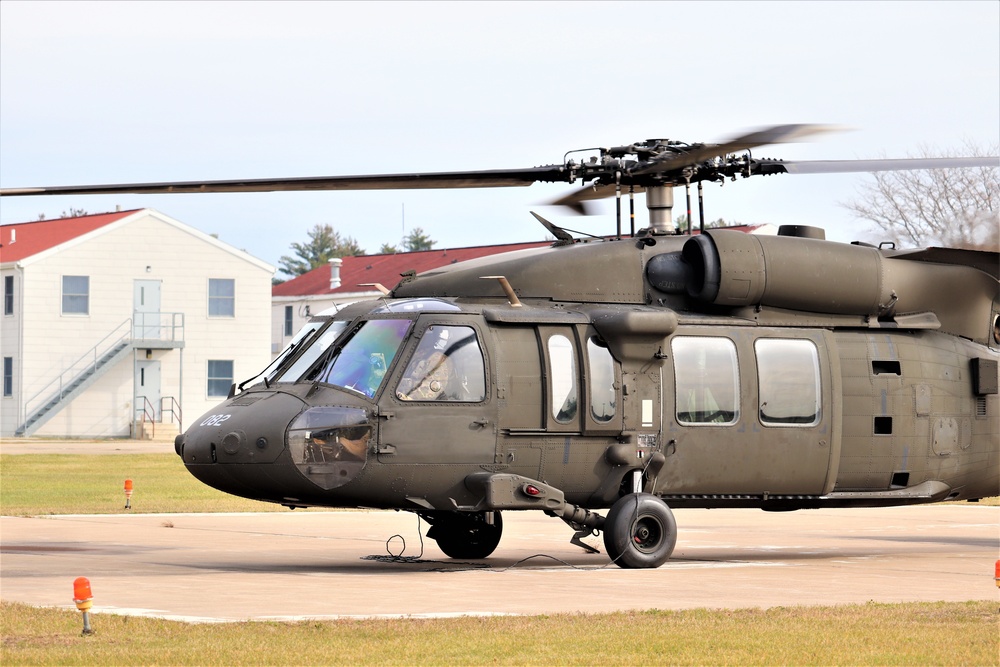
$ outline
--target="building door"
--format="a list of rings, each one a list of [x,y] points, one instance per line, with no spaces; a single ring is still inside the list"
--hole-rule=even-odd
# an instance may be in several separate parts
[[[160,411],[161,387],[160,360],[137,360],[135,368],[135,392],[136,396],[135,419],[141,422],[144,414],[147,420],[151,419],[158,423],[161,418]]]
[[[134,318],[134,337],[139,340],[157,340],[162,338],[160,327],[160,304],[161,280],[134,280],[134,301],[133,306]]]

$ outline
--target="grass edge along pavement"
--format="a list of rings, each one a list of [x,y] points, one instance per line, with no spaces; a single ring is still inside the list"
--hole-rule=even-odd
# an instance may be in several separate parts
[[[999,665],[996,602],[957,603],[862,604],[831,607],[780,607],[765,609],[659,611],[431,619],[392,619],[194,624],[152,618],[93,613],[94,635],[82,637],[80,612],[0,602],[1,660],[2,665],[212,665],[216,664],[491,665],[549,664],[578,665],[645,663],[657,664],[934,665]]]

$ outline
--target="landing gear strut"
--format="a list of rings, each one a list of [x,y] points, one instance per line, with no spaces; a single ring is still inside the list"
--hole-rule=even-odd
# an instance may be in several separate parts
[[[450,558],[461,559],[480,559],[490,556],[498,545],[502,534],[502,520],[500,511],[489,511],[485,512],[465,513],[454,512],[431,515],[421,515],[432,524],[426,535],[437,542],[439,548]]]
[[[676,523],[671,511],[664,501],[656,496],[644,493],[633,493],[620,498],[610,509],[603,527],[605,548],[614,563],[624,568],[655,568],[667,561],[675,546],[677,533]]]

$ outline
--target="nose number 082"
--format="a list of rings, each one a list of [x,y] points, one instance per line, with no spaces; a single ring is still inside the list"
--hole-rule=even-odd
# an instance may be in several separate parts
[[[220,425],[232,416],[229,414],[219,414],[217,415],[212,415],[208,417],[199,424],[202,426],[216,426]]]

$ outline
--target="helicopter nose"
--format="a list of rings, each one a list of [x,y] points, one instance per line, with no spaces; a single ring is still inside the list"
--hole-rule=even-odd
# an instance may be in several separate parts
[[[266,393],[260,392],[235,397],[223,403],[211,412],[203,416],[183,434],[175,440],[175,450],[187,465],[220,464],[273,463],[285,449],[285,432],[289,424],[302,409],[304,403],[296,397],[285,393]]]

